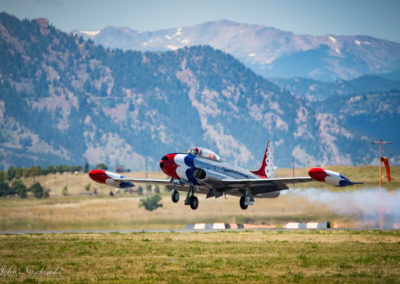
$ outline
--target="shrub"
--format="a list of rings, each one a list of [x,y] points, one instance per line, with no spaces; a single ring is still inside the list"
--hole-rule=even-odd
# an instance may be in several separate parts
[[[16,193],[20,198],[26,198],[27,196],[27,188],[24,183],[20,180],[17,180],[12,183],[12,191]]]
[[[67,196],[68,194],[68,190],[67,186],[64,186],[63,191],[62,189],[62,194],[63,196]]]
[[[143,187],[141,186],[139,186],[137,190],[138,195],[143,195]]]
[[[154,195],[149,197],[145,199],[141,199],[140,202],[139,207],[144,207],[146,210],[151,211],[155,210],[158,208],[163,206],[159,201],[161,200],[161,196],[157,194]]]
[[[34,197],[39,198],[45,198],[49,197],[49,191],[44,189],[40,184],[41,183],[36,182],[29,188],[29,192],[30,191],[33,193]]]
[[[100,163],[95,166],[96,169],[107,170],[108,168],[108,166],[104,163]]]

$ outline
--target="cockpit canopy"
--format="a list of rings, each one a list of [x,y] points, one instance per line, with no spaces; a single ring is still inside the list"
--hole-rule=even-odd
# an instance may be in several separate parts
[[[184,153],[191,154],[207,159],[213,160],[216,161],[221,161],[220,157],[214,152],[208,149],[199,147],[192,147],[190,148],[186,149]]]

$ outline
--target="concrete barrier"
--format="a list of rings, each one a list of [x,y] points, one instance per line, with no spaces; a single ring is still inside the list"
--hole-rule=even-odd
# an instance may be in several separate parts
[[[276,228],[276,226],[270,225],[264,225],[244,224],[237,224],[217,223],[213,223],[209,224],[203,223],[198,223],[194,224],[188,224],[186,225],[186,229],[193,230],[215,230],[236,229],[265,229]]]
[[[290,222],[285,225],[286,230],[287,229],[327,229],[331,227],[330,224],[330,222],[310,222],[306,223],[294,222]]]

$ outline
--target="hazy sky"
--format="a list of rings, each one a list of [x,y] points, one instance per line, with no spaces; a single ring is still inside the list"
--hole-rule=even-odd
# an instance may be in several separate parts
[[[200,1],[166,0],[115,0],[111,1],[97,0],[0,0],[0,10],[14,15],[20,18],[30,18],[47,17],[55,27],[65,31],[78,30],[95,30],[110,26],[127,26],[139,31],[145,31],[191,25],[213,20],[226,19],[243,23],[260,24],[303,34],[321,35],[330,34],[364,34],[400,42],[400,0],[263,0],[204,0]]]

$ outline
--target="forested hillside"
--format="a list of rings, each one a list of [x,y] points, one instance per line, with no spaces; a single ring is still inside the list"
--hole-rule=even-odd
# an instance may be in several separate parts
[[[382,77],[374,75],[366,75],[352,80],[339,80],[332,82],[324,82],[302,78],[297,78],[287,79],[277,78],[269,79],[283,89],[308,100],[314,102],[320,101],[328,98],[332,96],[339,96],[357,94],[364,94],[376,92],[382,93],[383,92],[391,92],[400,91],[400,81],[386,79]]]

